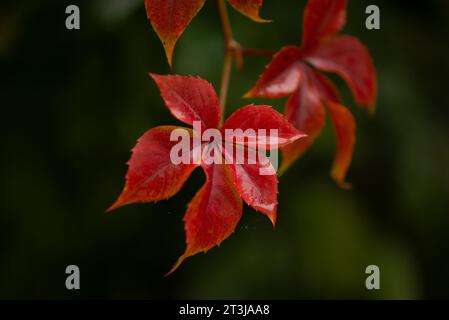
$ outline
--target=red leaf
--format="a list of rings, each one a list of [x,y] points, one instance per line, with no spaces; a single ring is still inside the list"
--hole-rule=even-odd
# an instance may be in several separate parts
[[[345,175],[351,160],[355,138],[355,122],[348,110],[339,108],[340,97],[332,82],[312,69],[309,65],[326,72],[333,72],[338,74],[345,80],[355,96],[357,104],[367,106],[370,111],[374,111],[377,92],[376,74],[370,54],[360,41],[353,37],[336,35],[344,26],[346,19],[346,0],[309,0],[304,14],[303,25],[303,41],[300,48],[290,46],[280,50],[275,56],[253,88],[247,93],[245,97],[256,97],[279,98],[290,94],[285,110],[286,118],[300,130],[307,134],[307,138],[299,140],[283,148],[283,162],[280,172],[284,171],[309,148],[319,134],[324,124],[324,112],[323,103],[328,103],[337,130],[338,150],[332,175],[342,186]]]
[[[331,37],[338,33],[344,26],[346,22],[346,0],[309,0],[304,13],[303,24],[303,39],[301,49],[305,52],[319,44],[321,40]]]
[[[282,166],[280,171],[283,172],[312,145],[314,141],[321,131],[325,122],[325,111],[322,105],[322,92],[315,85],[314,77],[317,75],[310,68],[304,65],[302,69],[303,71],[303,77],[299,89],[288,99],[285,111],[286,117],[296,128],[300,128],[308,136],[289,145],[282,149],[283,157]]]
[[[238,11],[255,21],[258,22],[270,22],[270,20],[266,20],[260,17],[259,15],[259,11],[263,1],[261,0],[228,0],[231,5]]]
[[[349,36],[338,36],[330,40],[322,43],[317,49],[310,53],[305,59],[314,66],[319,69],[326,72],[334,72],[340,75],[347,83],[353,92],[357,103],[360,105],[368,106],[371,111],[374,111],[377,92],[376,75],[372,60],[368,51],[364,45],[356,38]]]
[[[228,166],[224,164],[220,165],[203,166],[205,172],[207,177],[207,181],[190,203],[184,218],[187,242],[187,246],[185,251],[167,275],[176,270],[186,258],[201,252],[205,252],[218,245],[230,235],[233,233],[242,215],[242,202],[233,182],[231,174]]]
[[[201,121],[203,129],[208,128],[216,128],[220,120],[220,109],[218,99],[214,89],[210,83],[200,78],[177,76],[163,76],[154,74],[150,74],[157,84],[161,92],[161,94],[168,108],[174,117],[192,126],[193,121]]]
[[[202,167],[206,173],[207,181],[190,203],[184,218],[187,242],[187,249],[169,273],[177,269],[184,259],[202,251],[206,251],[219,244],[233,232],[242,214],[242,198],[252,207],[268,216],[274,224],[276,219],[277,195],[277,180],[276,173],[271,163],[262,155],[253,158],[254,164],[249,157],[241,164],[234,161],[232,165],[225,162],[222,154],[216,155],[216,142],[214,137],[214,142],[202,144],[204,148],[202,155],[213,159],[217,156],[222,162],[208,165],[210,159],[202,159]],[[178,126],[152,128],[138,141],[129,163],[126,186],[119,198],[109,210],[134,202],[143,202],[156,201],[173,196],[181,187],[197,165],[175,164],[171,158],[173,150],[185,150],[183,146],[177,144],[183,141],[170,141],[172,133]],[[220,118],[218,99],[211,85],[204,80],[197,78],[174,76],[161,76],[152,74],[161,91],[161,95],[170,111],[180,120],[190,124],[197,120],[202,122],[204,128],[217,128]],[[272,129],[277,129],[281,147],[304,136],[278,113],[268,106],[256,106],[250,105],[238,110],[226,122],[222,130],[226,135],[226,129],[242,129],[236,137],[242,137],[247,129],[265,129],[266,133],[259,141],[255,134],[249,136],[249,141],[263,142],[265,147],[275,147],[267,141]],[[187,128],[190,138],[188,151],[192,152],[195,147],[193,143],[193,131]],[[236,148],[251,150],[241,145],[235,145]],[[222,153],[220,140],[218,152]],[[223,145],[232,145],[232,141]],[[179,155],[182,161],[184,155]],[[250,149],[256,154],[257,150]]]
[[[146,0],[145,3],[146,6],[147,16],[158,36],[163,44],[169,64],[172,64],[173,51],[177,41],[188,25],[202,7],[205,1],[206,0],[169,0]]]
[[[180,128],[175,126],[160,126],[152,129],[148,131],[139,139],[137,144],[132,151],[132,156],[128,163],[129,167],[126,177],[126,184],[123,191],[116,202],[107,210],[110,211],[127,204],[139,202],[154,202],[169,198],[176,194],[181,188],[197,165],[193,164],[189,165],[182,164],[174,165],[170,158],[170,151],[177,142],[170,141],[170,136],[173,130]],[[186,128],[181,128],[190,131],[192,131]]]
[[[335,179],[340,186],[344,188],[349,188],[350,184],[346,183],[345,180],[346,173],[351,163],[355,142],[356,123],[350,111],[345,107],[339,104],[328,101],[326,105],[330,113],[335,130],[337,139],[337,151],[331,172],[331,176]]]
[[[256,210],[266,215],[270,220],[274,226],[276,222],[277,196],[278,191],[277,186],[278,181],[276,171],[266,157],[259,153],[257,155],[257,160],[255,164],[250,164],[246,161],[240,165],[236,160],[235,151],[232,158],[234,163],[230,165],[234,180],[240,195],[245,202]],[[239,149],[244,147],[235,147]]]
[[[298,47],[293,46],[289,46],[280,50],[275,56],[253,88],[244,96],[248,98],[253,97],[280,98],[293,93],[298,86],[300,81],[300,63],[301,53]]]
[[[230,116],[224,124],[222,130],[225,140],[232,142],[226,135],[226,129],[241,129],[241,135],[237,135],[236,139],[239,143],[247,145],[254,148],[267,149],[273,149],[280,148],[296,140],[306,136],[295,128],[279,113],[271,108],[270,106],[262,105],[257,106],[253,105],[249,105],[239,109]],[[270,136],[270,129],[278,129],[277,137]]]

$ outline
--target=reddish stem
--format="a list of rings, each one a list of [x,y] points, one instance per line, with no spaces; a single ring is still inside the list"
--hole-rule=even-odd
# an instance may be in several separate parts
[[[232,64],[234,57],[236,60],[237,66],[241,67],[243,63],[243,56],[272,56],[275,51],[255,48],[242,48],[240,44],[234,39],[232,29],[229,18],[226,5],[225,0],[217,0],[218,11],[220,18],[224,40],[225,53],[224,56],[224,61],[221,79],[220,92],[220,104],[222,116],[221,119],[222,124],[225,114],[225,112],[227,97],[232,70]]]

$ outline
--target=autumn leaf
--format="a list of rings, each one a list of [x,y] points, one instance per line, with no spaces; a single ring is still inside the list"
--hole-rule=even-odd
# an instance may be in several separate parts
[[[365,46],[355,37],[338,34],[345,25],[347,0],[309,0],[304,13],[303,24],[303,38],[301,46],[290,46],[282,48],[273,58],[255,85],[244,97],[254,97],[277,98],[288,96],[285,111],[286,118],[299,129],[307,134],[307,138],[296,141],[282,149],[283,157],[281,172],[285,170],[308,149],[319,135],[325,123],[325,113],[327,109],[334,126],[337,139],[337,149],[331,175],[341,187],[349,187],[345,180],[346,174],[351,162],[355,141],[355,120],[349,111],[343,106],[338,92],[330,80],[318,71],[336,73],[344,79],[351,90],[357,104],[367,108],[370,112],[374,112],[377,93],[376,73],[369,53]]]
[[[122,193],[118,199],[109,210],[110,211],[127,204],[141,202],[155,202],[169,198],[176,194],[181,188],[197,165],[193,164],[184,164],[174,165],[169,157],[170,151],[176,143],[169,140],[170,136],[173,131],[180,127],[172,126],[161,126],[149,130],[139,139],[136,146],[132,151],[132,156],[128,163],[130,169],[126,176],[126,185]]]
[[[268,20],[264,19],[259,16],[259,12],[262,5],[263,0],[228,0],[229,3],[238,11],[248,17],[257,22],[270,22],[270,20]]]
[[[342,30],[346,22],[346,0],[310,0],[307,5],[304,12],[303,25],[303,32],[302,49],[306,51],[312,49],[317,46],[324,40],[332,37]]]
[[[202,158],[199,163],[173,164],[171,153],[176,142],[171,141],[171,134],[177,129],[185,129],[190,142],[199,133],[189,128],[167,126],[152,128],[140,138],[133,149],[126,177],[126,183],[122,193],[109,210],[137,202],[154,202],[172,197],[179,191],[194,169],[201,166],[206,176],[206,182],[189,204],[184,219],[187,245],[185,251],[168,274],[176,270],[185,259],[200,252],[205,252],[218,245],[233,233],[241,217],[243,201],[269,218],[274,225],[276,221],[277,197],[277,181],[276,170],[260,150],[273,149],[293,143],[305,135],[295,128],[280,114],[268,106],[249,105],[239,109],[226,120],[220,129],[220,108],[217,96],[211,84],[200,78],[178,76],[174,75],[165,76],[150,74],[158,86],[167,107],[175,118],[189,125],[199,122],[201,129],[214,129],[226,138],[219,142],[201,141]],[[280,143],[274,143],[268,133],[276,129]],[[234,161],[239,154],[243,154],[243,162]],[[193,143],[189,143],[189,154],[193,154]],[[223,161],[217,162],[208,161],[217,157]],[[252,163],[250,156],[251,152],[256,155]],[[231,136],[226,135],[230,130],[236,133]],[[263,132],[259,136],[251,132]],[[239,153],[235,150],[244,151]]]
[[[172,65],[172,61],[173,53],[176,43],[192,20],[202,8],[206,0],[154,0],[145,0],[145,5],[148,19],[163,44],[169,65]],[[269,22],[269,20],[262,19],[259,15],[259,11],[262,4],[262,0],[228,0],[231,5],[237,10],[248,17],[257,22]]]

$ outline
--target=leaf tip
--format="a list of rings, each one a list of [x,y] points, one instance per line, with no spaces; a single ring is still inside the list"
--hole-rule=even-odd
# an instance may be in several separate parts
[[[114,204],[110,206],[110,207],[105,210],[105,213],[109,214],[117,208],[115,204],[114,202]]]
[[[294,136],[293,137],[291,140],[291,142],[294,142],[300,139],[307,138],[308,136],[309,135],[301,131],[297,130],[298,133]]]
[[[247,92],[241,97],[245,99],[252,98],[254,97],[254,92],[253,94],[252,90],[251,90]]]
[[[180,266],[187,257],[186,254],[183,254],[182,256],[178,258],[178,259],[174,265],[164,276],[165,277],[167,277],[174,273]]]
[[[270,19],[265,19],[259,16],[257,17],[252,18],[253,21],[260,23],[270,23],[274,21]]]
[[[110,213],[115,210],[125,205],[126,204],[123,200],[121,195],[108,209],[106,209],[105,213]]]
[[[160,76],[160,75],[155,73],[149,72],[148,71],[148,75],[155,81],[157,81],[157,80]]]
[[[273,228],[275,228],[276,227],[277,217],[275,212],[272,212],[272,214],[268,215],[268,217],[270,220],[272,224]]]
[[[289,161],[283,160],[281,165],[278,171],[278,176],[280,177],[284,175],[285,173],[290,167],[292,163],[292,161]]]
[[[173,61],[173,57],[174,49],[176,44],[176,40],[165,40],[167,41],[163,41],[163,44],[165,52],[169,66],[172,68]]]
[[[331,176],[333,179],[341,189],[348,191],[350,191],[353,187],[353,185],[345,180],[345,175],[341,171],[336,169],[332,169],[331,174]]]

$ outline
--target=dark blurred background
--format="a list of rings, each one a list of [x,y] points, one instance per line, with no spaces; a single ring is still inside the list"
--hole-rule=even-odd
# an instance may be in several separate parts
[[[184,249],[185,241],[182,218],[187,204],[204,181],[203,173],[198,169],[178,195],[169,200],[154,204],[131,205],[108,215],[103,212],[117,197],[123,186],[127,160],[137,138],[150,128],[158,125],[179,123],[168,112],[147,72],[170,73],[160,41],[147,22],[143,0],[1,1],[0,8],[0,93],[2,142],[0,240],[0,298],[287,298],[384,298],[388,299],[449,298],[449,117],[447,80],[449,75],[449,2],[444,0],[400,1],[349,1],[348,23],[344,33],[358,36],[370,49],[378,72],[379,89],[378,110],[374,117],[356,106],[348,89],[340,79],[332,76],[343,93],[345,103],[354,113],[358,121],[357,146],[348,178],[354,185],[353,191],[343,191],[332,182],[328,175],[335,149],[334,135],[330,124],[310,151],[280,179],[278,225],[274,230],[266,218],[245,206],[244,216],[235,233],[218,248],[191,258],[169,278],[163,277]],[[173,73],[197,75],[209,80],[218,89],[223,56],[222,37],[214,0],[209,0],[177,44]],[[281,46],[300,43],[302,13],[306,0],[284,1],[265,0],[261,15],[274,21],[270,24],[258,24],[229,9],[236,38],[246,46],[277,50]],[[246,58],[244,69],[233,72],[227,114],[248,103],[240,97],[256,80],[270,59],[262,57]],[[65,7],[75,3],[81,8],[81,31],[68,31],[65,27]],[[65,267],[72,263],[81,268],[81,291],[68,291],[65,287]],[[381,291],[368,291],[365,287],[365,267],[371,264],[379,265],[381,272]],[[365,7],[376,3],[381,9],[381,31],[365,30]],[[269,102],[282,111],[284,100],[267,101],[259,99],[250,102]]]

